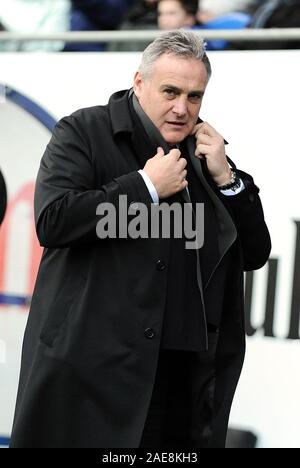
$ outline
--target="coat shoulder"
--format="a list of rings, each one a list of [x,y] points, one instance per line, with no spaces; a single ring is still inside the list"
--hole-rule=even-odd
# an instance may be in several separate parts
[[[58,121],[54,130],[54,135],[59,136],[70,137],[75,135],[84,141],[88,144],[101,134],[102,134],[104,129],[108,129],[110,125],[109,115],[107,106],[92,106],[94,107],[82,108],[77,110],[71,114],[62,118]]]
[[[74,112],[69,116],[64,118],[72,120],[76,125],[76,123],[83,126],[88,126],[95,122],[99,123],[99,119],[103,121],[107,120],[108,122],[109,118],[108,107],[106,104],[102,106],[98,105],[92,107],[82,108]]]

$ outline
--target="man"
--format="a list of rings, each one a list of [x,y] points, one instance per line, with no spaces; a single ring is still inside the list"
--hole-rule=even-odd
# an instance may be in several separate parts
[[[152,43],[144,53],[141,65],[135,76],[133,90],[118,92],[111,97],[108,105],[81,110],[59,122],[42,160],[35,195],[36,228],[40,242],[45,248],[38,276],[25,335],[19,389],[12,438],[12,447],[160,447],[224,447],[231,403],[241,369],[244,353],[243,270],[259,269],[266,262],[270,251],[270,240],[256,186],[250,176],[229,165],[225,155],[224,140],[212,126],[197,119],[211,70],[202,40],[191,32],[177,31],[166,33]],[[140,236],[128,235],[124,203],[131,223],[137,206],[149,211],[164,204],[192,208],[195,222],[199,203],[204,203],[205,219],[203,248],[186,248],[186,237],[177,235],[175,223],[168,236],[147,236],[145,230]],[[115,229],[108,228],[106,239],[103,233],[112,206],[117,213]]]
[[[205,23],[210,21],[218,17],[229,14],[233,12],[238,12],[251,13],[255,9],[257,5],[261,0],[199,0],[199,13],[198,17],[201,22]]]
[[[163,30],[167,30],[183,28],[191,28],[195,26],[197,22],[196,16],[198,11],[198,0],[158,0],[158,25],[159,29]]]

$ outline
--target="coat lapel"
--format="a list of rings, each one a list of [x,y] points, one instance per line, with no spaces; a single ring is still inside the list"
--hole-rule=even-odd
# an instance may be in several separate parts
[[[215,271],[221,261],[226,253],[237,238],[237,233],[236,228],[231,217],[223,204],[207,181],[203,173],[203,172],[200,160],[195,155],[195,138],[191,136],[187,138],[188,157],[189,157],[196,173],[200,181],[211,199],[214,206],[219,228],[218,233],[219,254],[216,260],[215,266],[205,286],[207,286]]]

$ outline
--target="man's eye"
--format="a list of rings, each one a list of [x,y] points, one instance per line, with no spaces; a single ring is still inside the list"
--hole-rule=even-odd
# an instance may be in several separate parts
[[[165,89],[164,92],[168,97],[174,97],[176,94],[174,90],[170,89]]]
[[[189,100],[192,102],[197,102],[201,101],[202,96],[197,94],[193,94],[189,95]]]

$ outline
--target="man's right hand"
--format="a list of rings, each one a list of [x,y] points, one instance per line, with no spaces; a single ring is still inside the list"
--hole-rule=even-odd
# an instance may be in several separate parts
[[[143,169],[151,180],[157,192],[160,199],[163,199],[183,190],[189,184],[186,180],[187,170],[185,169],[187,162],[185,159],[180,157],[181,153],[179,149],[172,149],[166,156],[162,148],[158,148],[157,153],[153,158],[149,159]]]

